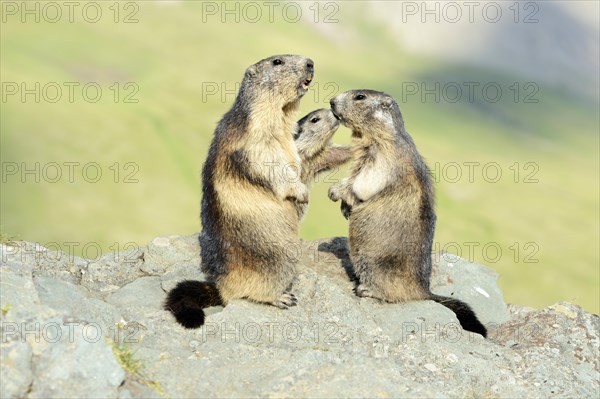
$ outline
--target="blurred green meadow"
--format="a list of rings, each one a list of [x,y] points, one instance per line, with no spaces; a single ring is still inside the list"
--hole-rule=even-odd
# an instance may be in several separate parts
[[[283,52],[307,55],[315,61],[316,77],[301,105],[302,114],[326,106],[333,95],[352,88],[370,88],[388,92],[398,100],[409,132],[435,174],[438,218],[434,250],[452,252],[497,270],[507,302],[540,307],[559,301],[572,301],[597,314],[600,306],[599,211],[599,120],[597,99],[541,80],[524,78],[507,71],[410,51],[399,44],[396,31],[365,13],[365,2],[303,2],[303,12],[311,17],[292,22],[275,12],[271,22],[266,12],[255,22],[255,14],[242,15],[237,22],[234,15],[217,13],[204,2],[98,2],[103,16],[96,21],[80,12],[88,2],[75,9],[72,23],[64,6],[62,19],[52,22],[54,13],[35,18],[13,10],[22,3],[2,1],[0,72],[2,83],[0,119],[2,174],[0,209],[2,234],[67,249],[74,254],[95,257],[99,247],[103,252],[144,244],[158,235],[189,234],[199,231],[200,172],[215,125],[233,101],[245,68],[262,58]],[[309,212],[301,227],[301,237],[306,240],[347,235],[347,223],[325,194],[330,184],[346,175],[344,169],[323,175],[312,188]],[[349,143],[349,130],[340,127],[334,141]],[[465,82],[478,82],[470,99]],[[494,82],[489,92],[482,93],[483,85]],[[502,87],[502,96],[497,99],[493,88]],[[438,85],[437,95],[425,93]],[[457,97],[456,85],[464,91]]]

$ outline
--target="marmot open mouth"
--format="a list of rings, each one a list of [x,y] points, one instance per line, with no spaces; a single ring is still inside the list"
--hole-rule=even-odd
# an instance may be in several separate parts
[[[332,113],[337,120],[340,121],[341,121],[341,117],[337,114],[333,108],[331,109]]]
[[[301,84],[301,86],[304,90],[308,90],[308,87],[312,81],[312,77],[311,77],[307,79]]]

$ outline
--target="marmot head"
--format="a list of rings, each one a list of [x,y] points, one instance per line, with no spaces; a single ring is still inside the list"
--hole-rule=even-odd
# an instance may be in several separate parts
[[[308,91],[308,87],[312,80],[314,75],[314,62],[309,58],[298,55],[277,55],[266,58],[247,68],[244,77],[242,84],[242,89],[256,99],[256,96],[277,106],[284,107],[299,100]]]
[[[298,121],[296,125],[296,130],[294,136],[297,148],[302,158],[310,157],[325,147],[339,126],[339,121],[329,109],[319,109],[309,113]]]
[[[361,137],[365,134],[369,136],[376,131],[378,135],[387,135],[391,138],[404,129],[404,125],[399,107],[392,97],[382,92],[371,90],[362,89],[347,91],[336,96],[330,101],[331,108],[334,115],[340,120],[342,124],[353,130],[353,137]]]

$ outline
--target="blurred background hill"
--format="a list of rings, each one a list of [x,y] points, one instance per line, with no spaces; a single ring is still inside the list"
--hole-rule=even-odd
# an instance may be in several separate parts
[[[2,176],[0,212],[3,237],[14,236],[92,258],[100,251],[122,250],[164,234],[190,234],[199,230],[200,172],[215,125],[233,101],[245,68],[263,57],[279,53],[305,54],[315,60],[316,78],[302,103],[302,114],[325,106],[336,93],[355,88],[370,88],[388,92],[398,100],[409,131],[436,176],[438,220],[434,247],[496,268],[508,302],[540,307],[561,300],[575,302],[598,314],[600,298],[599,245],[599,3],[594,1],[476,2],[323,1],[281,2],[202,2],[198,1],[76,2],[71,14],[67,2],[1,2],[0,76],[3,88],[0,117]],[[311,204],[300,233],[304,239],[347,235],[347,223],[326,196],[327,187],[346,173],[342,170],[321,177],[311,193]],[[348,143],[350,131],[341,127],[334,140]]]

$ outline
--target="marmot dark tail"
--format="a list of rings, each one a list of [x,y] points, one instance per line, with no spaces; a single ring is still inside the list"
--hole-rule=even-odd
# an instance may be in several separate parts
[[[483,336],[484,338],[487,337],[487,330],[483,324],[478,320],[474,312],[469,305],[459,300],[447,297],[431,294],[430,299],[445,306],[454,312],[464,330],[475,332]]]
[[[212,283],[190,280],[185,280],[178,283],[168,294],[164,305],[164,309],[170,311],[174,315],[176,319],[183,327],[191,329],[201,327],[204,323],[205,316],[202,308],[213,306],[223,305],[223,301],[217,287]]]

